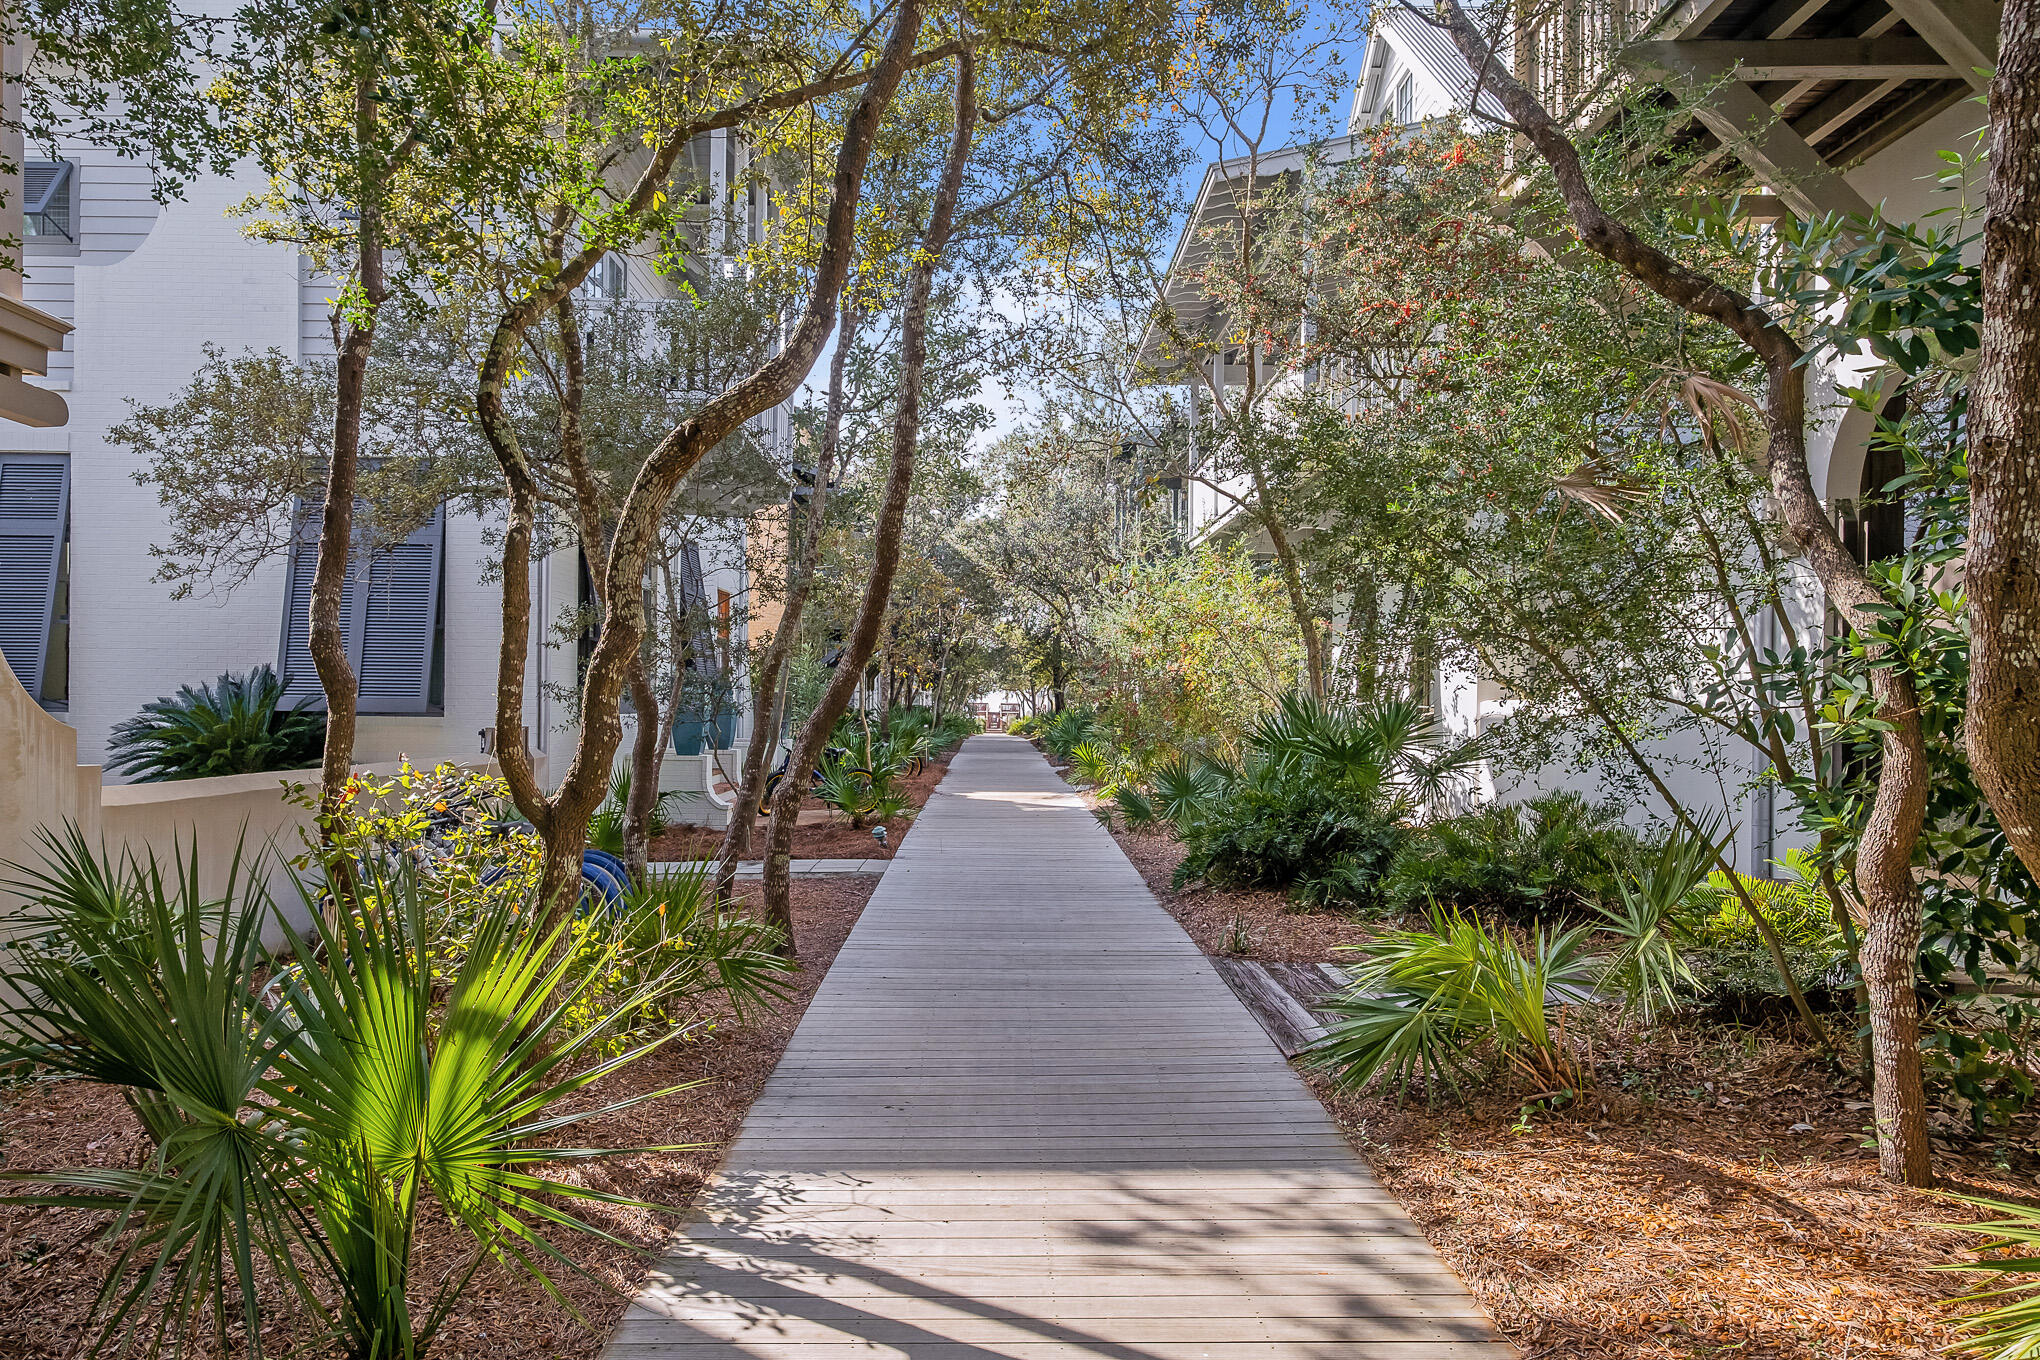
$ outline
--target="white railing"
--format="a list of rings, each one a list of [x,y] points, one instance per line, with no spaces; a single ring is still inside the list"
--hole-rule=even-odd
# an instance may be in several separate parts
[[[1565,120],[1577,115],[1604,85],[1620,47],[1643,36],[1663,8],[1654,0],[1553,0],[1534,12],[1518,40],[1519,69],[1526,73],[1528,85],[1546,107]]]

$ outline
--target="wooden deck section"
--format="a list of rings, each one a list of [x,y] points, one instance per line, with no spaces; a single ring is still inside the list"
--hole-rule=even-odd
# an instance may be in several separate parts
[[[1398,1205],[1376,1183],[1246,1009],[1151,894],[1116,845],[1025,740],[985,735],[966,744],[865,909],[687,1230],[630,1309],[605,1354],[612,1360],[842,1360],[897,1356],[918,1360],[1504,1360],[1515,1355]]]

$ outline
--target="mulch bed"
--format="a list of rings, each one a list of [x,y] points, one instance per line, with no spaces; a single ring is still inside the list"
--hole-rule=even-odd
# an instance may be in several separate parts
[[[731,1137],[789,1042],[793,1029],[879,880],[849,876],[795,880],[793,898],[797,945],[804,967],[787,1002],[737,1018],[724,1010],[704,1016],[713,1027],[621,1071],[592,1094],[603,1103],[685,1082],[704,1083],[573,1130],[580,1145],[636,1146],[696,1144],[692,1150],[632,1155],[590,1164],[580,1172],[596,1188],[683,1210],[719,1163],[721,1145]],[[654,1259],[572,1232],[547,1236],[591,1276],[586,1279],[555,1266],[548,1272],[588,1323],[584,1326],[520,1275],[493,1265],[483,1266],[431,1350],[440,1360],[594,1360]],[[111,1255],[97,1238],[103,1214],[0,1207],[0,1354],[11,1360],[57,1360],[82,1354],[90,1337],[84,1319]],[[31,1084],[0,1095],[0,1165],[21,1170],[140,1165],[150,1151],[129,1111],[111,1087],[69,1081]],[[575,1211],[629,1243],[654,1250],[671,1237],[679,1217],[590,1204]],[[414,1276],[422,1288],[465,1261],[444,1223],[432,1223],[422,1233]]]
[[[1596,1038],[1597,1086],[1580,1104],[1555,1112],[1525,1107],[1504,1080],[1484,1085],[1468,1104],[1345,1090],[1306,1070],[1308,1085],[1527,1360],[1928,1360],[1956,1343],[1957,1298],[1992,1281],[1935,1267],[1970,1263],[1979,1238],[1940,1226],[1984,1216],[1964,1203],[1884,1182],[1867,1139],[1867,1093],[1777,1033],[1696,1022],[1642,1033],[1619,1025]],[[1333,913],[1297,911],[1284,894],[1170,886],[1184,849],[1168,836],[1120,830],[1113,834],[1161,902],[1208,955],[1299,963],[1339,960],[1338,946],[1363,944],[1379,926]],[[2027,1150],[1999,1151],[1976,1139],[1948,1111],[1935,1112],[1937,1167],[1946,1191],[2029,1203],[2040,1197],[2040,1163]]]
[[[1157,898],[1208,955],[1290,963],[1339,962],[1339,947],[1363,944],[1377,927],[1333,911],[1299,911],[1284,892],[1223,890],[1200,886],[1171,887],[1172,875],[1185,854],[1183,847],[1166,833],[1138,833],[1119,828],[1113,832],[1120,847],[1143,876]],[[1244,953],[1234,947],[1239,941],[1247,944]]]
[[[1795,1045],[1719,1031],[1691,1034],[1688,1055],[1650,1054],[1663,1065],[1633,1078],[1678,1083],[1646,1102],[1606,1081],[1570,1111],[1524,1115],[1516,1100],[1499,1095],[1433,1110],[1309,1079],[1321,1100],[1527,1360],[1837,1360],[1852,1356],[1928,1360],[1956,1342],[1954,1299],[1985,1284],[1982,1276],[1935,1269],[1970,1262],[1981,1238],[1939,1226],[1982,1217],[1971,1206],[1881,1180],[1874,1150],[1862,1147],[1870,1115],[1862,1096],[1815,1067]],[[2030,1201],[2034,1166],[1994,1167],[1986,1149],[1953,1145],[1939,1149],[1936,1165],[1948,1192]]]
[[[910,801],[914,812],[887,822],[889,843],[881,849],[869,828],[854,828],[811,794],[802,802],[803,813],[827,814],[824,820],[805,821],[794,829],[793,856],[797,859],[889,859],[910,832],[914,813],[918,813],[946,772],[953,750],[927,762],[920,774],[900,780],[900,789]],[[649,856],[656,861],[698,860],[713,857],[721,850],[722,830],[699,826],[674,826],[654,841]],[[762,861],[765,817],[758,818],[750,850],[742,858],[748,861]]]

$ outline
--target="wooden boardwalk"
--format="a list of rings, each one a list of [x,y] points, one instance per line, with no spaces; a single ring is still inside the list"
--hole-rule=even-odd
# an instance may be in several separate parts
[[[1151,894],[1117,846],[1026,741],[989,735],[969,741],[886,873],[703,1199],[698,1219],[660,1265],[608,1346],[609,1360],[843,1360],[875,1356],[935,1360],[1333,1360],[1503,1360],[1514,1355],[1411,1221],[1373,1179],[1246,1010]]]

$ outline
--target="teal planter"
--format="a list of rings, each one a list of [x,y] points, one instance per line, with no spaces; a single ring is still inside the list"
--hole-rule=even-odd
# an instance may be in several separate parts
[[[720,714],[713,725],[714,747],[705,746],[711,735],[711,725],[702,717],[680,718],[674,725],[672,741],[676,754],[687,756],[699,755],[710,749],[727,749],[734,744],[736,713]]]

